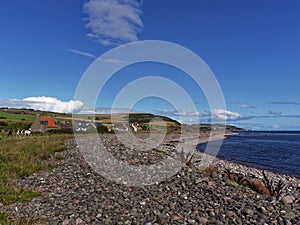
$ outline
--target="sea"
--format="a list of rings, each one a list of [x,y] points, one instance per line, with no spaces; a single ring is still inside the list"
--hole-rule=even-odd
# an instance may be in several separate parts
[[[240,132],[234,135],[227,136],[227,139],[223,140],[221,147],[216,156],[219,158],[227,160],[248,166],[260,169],[267,170],[280,174],[284,174],[300,178],[300,131],[258,131],[252,132],[246,131],[248,132]],[[201,151],[204,151],[209,154],[215,155],[214,148],[205,149],[207,144],[201,144],[196,147]],[[213,145],[217,145],[218,141],[212,143]],[[210,153],[209,149],[213,149]]]

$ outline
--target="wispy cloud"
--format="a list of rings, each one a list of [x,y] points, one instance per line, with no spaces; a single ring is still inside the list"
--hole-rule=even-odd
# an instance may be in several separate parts
[[[282,112],[276,111],[271,111],[271,110],[267,113],[271,115],[281,116],[282,114]]]
[[[0,107],[21,108],[28,108],[37,110],[48,111],[64,113],[74,113],[80,111],[84,104],[81,101],[77,100],[72,100],[65,102],[60,100],[56,98],[50,97],[40,96],[38,97],[30,97],[22,99],[10,99],[0,100]]]
[[[283,105],[300,105],[300,102],[286,101],[274,101],[272,102],[268,102],[272,104]]]
[[[214,122],[219,121],[241,121],[255,119],[266,118],[264,119],[279,118],[293,118],[297,119],[300,118],[300,114],[291,114],[287,115],[283,114],[280,112],[276,111],[272,111],[270,110],[267,115],[243,115],[239,113],[227,110],[221,109],[214,109],[214,110],[202,112],[197,112],[182,110],[178,111],[174,110],[156,110],[155,113],[166,116],[175,117],[192,117],[197,116],[198,118],[207,122],[212,122],[210,121],[214,120]]]
[[[203,113],[198,112],[194,111],[182,110],[176,111],[178,110],[155,110],[155,113],[167,116],[202,116],[205,114]]]
[[[288,115],[283,114],[280,112],[276,112],[270,111],[268,115],[263,115],[253,116],[249,116],[248,119],[263,118],[300,118],[300,114],[286,114]]]
[[[185,117],[189,117],[196,116],[207,121],[212,121],[210,120],[219,121],[234,121],[250,119],[250,117],[248,116],[244,116],[236,112],[228,111],[230,110],[219,109],[215,109],[210,112],[209,111],[201,112],[190,111],[182,110],[178,111],[174,110],[161,110],[163,111],[156,110],[156,113],[167,116],[174,116],[179,117],[177,116]]]
[[[87,22],[86,27],[91,31],[86,35],[89,37],[104,45],[117,45],[138,40],[138,33],[142,32],[143,24],[141,17],[142,12],[141,8],[142,2],[138,0],[118,0],[120,1],[112,0],[90,0],[84,4],[83,9],[84,13],[88,16],[86,17]]]
[[[290,115],[282,115],[278,117],[292,118],[300,118],[300,114],[292,114]]]
[[[69,51],[76,54],[87,57],[93,58],[97,58],[95,55],[90,53],[74,49],[66,49]]]
[[[246,108],[257,109],[257,107],[249,104],[239,103],[235,103],[238,105],[243,108]]]
[[[117,108],[103,107],[99,107],[97,108],[96,109],[96,113],[103,114],[119,113],[130,113],[131,111],[131,109],[129,108]]]
[[[80,113],[81,114],[114,114],[123,113],[125,114],[134,112],[129,108],[119,108],[103,107],[98,107],[94,109],[90,109],[86,108],[81,110]]]

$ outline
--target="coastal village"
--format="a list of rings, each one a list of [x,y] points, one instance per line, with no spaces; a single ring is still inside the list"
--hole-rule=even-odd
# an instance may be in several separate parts
[[[59,121],[54,117],[41,116],[38,114],[36,119],[33,122],[28,130],[20,129],[17,128],[15,131],[17,135],[22,135],[20,134],[29,135],[32,133],[42,133],[60,131],[61,133],[68,132],[74,128],[74,132],[80,132],[85,133],[93,130],[98,128],[102,128],[106,127],[108,132],[130,132],[128,131],[136,132],[144,130],[139,124],[135,123],[125,124],[126,123],[120,124],[111,124],[108,128],[101,123],[88,119],[83,120],[65,121]]]
[[[146,116],[141,115],[135,120],[142,121],[142,125],[133,119],[125,123],[126,119],[122,118],[115,122],[111,122],[109,115],[94,116],[90,115],[81,115],[76,118],[72,119],[72,115],[62,115],[57,113],[43,112],[37,112],[33,110],[23,110],[3,108],[0,111],[0,130],[4,133],[23,135],[29,135],[41,133],[70,133],[74,132],[87,133],[92,132],[96,129],[99,133],[114,132],[145,132],[149,131],[148,121],[155,115],[151,115],[150,119],[142,119]],[[125,115],[120,115],[121,118],[127,115]],[[101,120],[100,118],[106,118]],[[168,121],[172,123],[172,120]]]

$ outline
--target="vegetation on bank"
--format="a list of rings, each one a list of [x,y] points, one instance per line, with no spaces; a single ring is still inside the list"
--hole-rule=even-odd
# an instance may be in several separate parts
[[[48,159],[56,152],[64,151],[64,144],[65,140],[74,137],[71,135],[62,134],[58,135],[53,134],[51,135],[46,135],[19,137],[10,137],[0,141],[0,205],[8,205],[17,202],[27,202],[32,198],[40,195],[40,193],[32,190],[25,189],[19,186],[15,183],[16,179],[22,178],[46,169],[52,169],[53,166]],[[7,213],[0,213],[0,224],[14,224],[9,219]],[[26,224],[26,220],[21,223],[14,223],[17,224]],[[59,160],[61,159],[55,158],[53,160]]]
[[[28,201],[33,194],[34,197],[37,193],[20,188],[14,185],[12,181],[16,179],[22,178],[45,169],[50,169],[54,167],[47,161],[55,152],[64,151],[64,141],[72,137],[72,135],[44,135],[46,136],[17,137],[9,138],[1,141],[0,150],[0,204],[6,205],[18,201]]]

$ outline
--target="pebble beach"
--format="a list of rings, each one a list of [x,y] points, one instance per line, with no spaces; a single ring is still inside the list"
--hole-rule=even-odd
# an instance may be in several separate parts
[[[230,181],[225,173],[215,172],[229,170],[233,173],[239,174],[252,179],[263,180],[263,175],[261,170],[244,166],[224,160],[213,158],[210,167],[216,169],[211,171],[203,170],[203,165],[198,163],[202,158],[210,156],[197,152],[193,155],[191,167],[183,166],[181,170],[173,176],[159,183],[138,187],[122,185],[104,178],[93,170],[85,161],[77,146],[75,140],[67,140],[66,145],[66,150],[57,154],[64,159],[59,161],[52,159],[56,169],[35,174],[29,177],[16,181],[20,186],[41,192],[41,196],[33,199],[27,203],[18,203],[8,206],[2,206],[0,211],[8,211],[12,217],[32,217],[41,219],[41,224],[81,225],[86,224],[139,224],[143,225],[176,224],[266,224],[282,225],[300,224],[300,180],[294,177],[265,172],[269,178],[275,182],[281,181],[286,185],[280,198],[260,194],[247,187]],[[122,155],[118,158],[133,161],[133,164],[144,158],[143,154],[136,153],[131,149],[119,145],[114,135],[104,134],[100,137],[111,146],[110,150],[117,158],[121,148]],[[165,144],[160,151],[150,153],[152,162],[164,158],[162,150],[171,155],[174,142],[170,144]],[[209,137],[201,137],[199,142],[206,142]],[[177,138],[169,135],[167,142]],[[214,141],[224,136],[215,135]]]

